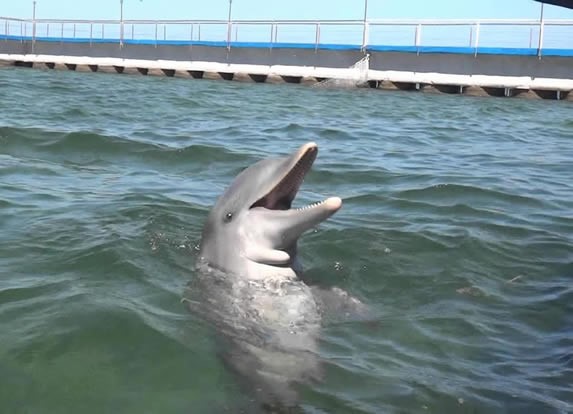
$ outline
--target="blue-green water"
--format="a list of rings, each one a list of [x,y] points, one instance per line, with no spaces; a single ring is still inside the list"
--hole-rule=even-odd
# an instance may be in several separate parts
[[[297,87],[113,75],[5,69],[0,74],[0,413],[188,413],[252,411],[240,379],[228,370],[215,351],[212,332],[180,303],[184,288],[192,278],[202,224],[213,201],[240,170],[263,157],[286,154],[310,139],[320,144],[320,154],[295,203],[300,205],[330,196],[343,197],[343,209],[300,242],[300,251],[309,279],[321,285],[342,287],[369,305],[372,315],[369,319],[327,320],[321,334],[320,356],[325,368],[322,383],[302,384],[300,410],[315,413],[573,413],[573,111],[568,103],[441,96],[361,90],[341,91]]]

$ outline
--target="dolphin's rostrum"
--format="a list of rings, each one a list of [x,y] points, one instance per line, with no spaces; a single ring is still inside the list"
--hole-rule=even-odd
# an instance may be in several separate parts
[[[297,240],[305,232],[325,220],[341,208],[341,198],[334,197],[300,208],[292,208],[293,201],[318,152],[317,144],[311,142],[302,146],[293,154],[287,157],[260,161],[241,172],[216,203],[209,214],[203,230],[196,275],[189,287],[187,297],[190,309],[215,328],[223,344],[222,355],[231,368],[250,384],[249,389],[255,392],[259,401],[269,404],[289,405],[296,404],[297,394],[293,385],[317,376],[319,372],[317,345],[321,316],[319,308],[310,288],[299,278],[301,269],[297,259]]]

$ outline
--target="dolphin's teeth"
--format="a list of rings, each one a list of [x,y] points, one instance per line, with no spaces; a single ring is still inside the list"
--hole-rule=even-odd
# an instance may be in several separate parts
[[[318,201],[320,202],[315,202],[310,204],[296,209],[296,211],[303,211],[311,209],[319,206],[324,204],[326,202],[324,201]]]

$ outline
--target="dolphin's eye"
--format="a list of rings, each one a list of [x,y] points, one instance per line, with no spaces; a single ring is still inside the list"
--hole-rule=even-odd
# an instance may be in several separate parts
[[[230,212],[228,212],[225,216],[224,221],[227,223],[231,221],[233,217],[233,214]]]

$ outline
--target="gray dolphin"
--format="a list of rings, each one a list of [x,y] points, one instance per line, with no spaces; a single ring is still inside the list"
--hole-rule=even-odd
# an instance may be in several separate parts
[[[320,202],[300,208],[292,209],[292,203],[306,174],[310,169],[318,153],[317,143],[310,142],[302,146],[293,155],[283,158],[263,160],[248,168],[238,175],[231,185],[219,199],[209,214],[202,235],[200,258],[210,265],[223,271],[237,273],[248,279],[267,279],[271,277],[287,279],[295,278],[298,269],[296,258],[296,243],[301,234],[323,221],[340,209],[342,203],[340,198],[332,197]]]
[[[301,267],[297,260],[297,240],[305,232],[325,220],[341,208],[341,198],[334,197],[300,208],[292,208],[293,200],[318,154],[318,145],[310,141],[290,156],[260,161],[241,172],[216,203],[209,214],[203,230],[196,277],[190,284],[186,299],[191,310],[216,329],[223,344],[222,355],[231,368],[249,381],[251,391],[256,392],[259,401],[265,404],[288,406],[297,404],[297,394],[292,385],[320,376],[317,345],[321,318],[319,304],[310,288],[299,278]]]

